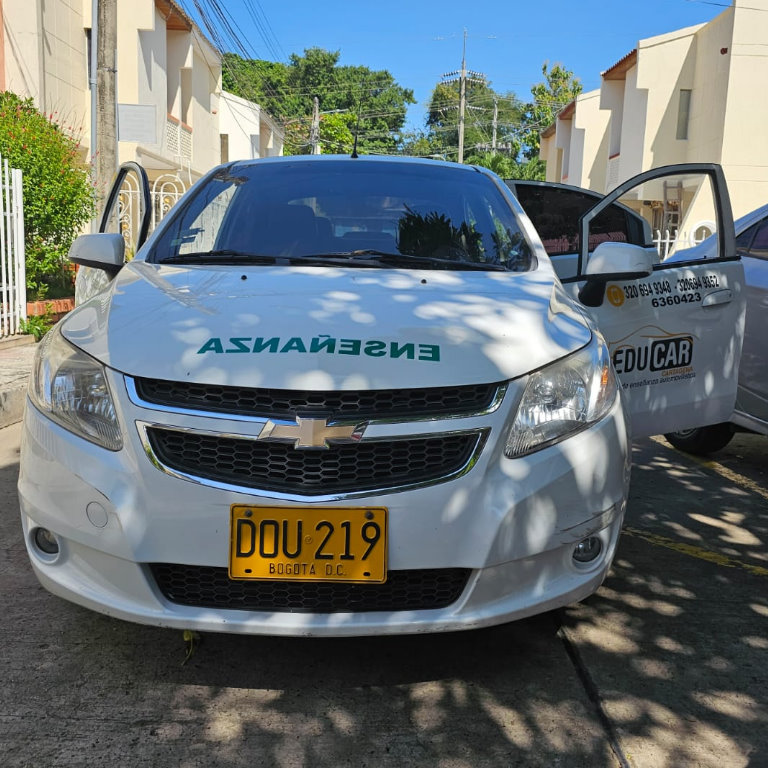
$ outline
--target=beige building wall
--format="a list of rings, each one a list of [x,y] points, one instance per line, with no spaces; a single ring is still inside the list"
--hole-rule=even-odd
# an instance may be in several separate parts
[[[605,186],[606,168],[609,146],[610,112],[601,108],[601,91],[597,89],[583,94],[562,111],[552,130],[545,131],[541,137],[540,157],[547,162],[547,180],[591,188],[601,188]]]
[[[609,137],[608,131],[609,123],[609,114],[600,109],[600,91],[597,89],[580,95],[576,98],[574,115],[571,121],[570,162],[568,177],[568,183],[589,188],[601,188],[605,186],[606,165]]]
[[[215,52],[206,46],[195,46],[191,78],[191,104],[190,125],[193,130],[192,170],[195,175],[204,173],[221,162],[220,147],[220,128],[221,60]]]
[[[642,152],[621,157],[621,181],[647,169],[685,161],[688,156],[690,140],[677,139],[679,95],[681,90],[693,91],[695,83],[696,36],[700,26],[687,28],[639,42],[636,72],[628,74],[624,109],[636,111],[638,124],[633,125],[632,114],[625,114],[624,125],[625,132],[622,138],[622,153],[640,147]],[[637,75],[630,88],[630,74]]]
[[[739,216],[768,202],[768,0],[735,0],[736,11],[729,14],[733,16],[733,34],[728,53],[720,58],[730,59],[730,68],[723,135],[722,162],[731,193],[734,215]]]
[[[540,136],[540,146],[539,157],[546,162],[546,179],[549,181],[562,181],[562,154],[557,148],[555,141],[555,133],[556,123],[547,128]]]
[[[4,28],[5,88],[25,98],[32,98],[39,109],[54,117],[59,124],[67,128],[87,144],[89,87],[88,83],[87,40],[82,11],[83,0],[57,0],[53,2],[39,3],[32,0],[3,0]]]
[[[118,103],[129,108],[125,116],[133,120],[134,128],[146,128],[147,118],[155,130],[142,130],[140,140],[130,134],[128,120],[120,121],[119,161],[137,160],[145,166],[152,177],[167,172],[185,173],[187,184],[220,162],[218,96],[220,92],[221,57],[178,7],[168,0],[119,0],[118,5],[116,58]],[[84,160],[90,157],[90,95],[88,50],[92,4],[91,0],[4,0],[5,87],[24,97],[31,97],[40,109],[55,116],[60,124],[67,127],[81,140]]]
[[[118,99],[121,105],[138,108],[137,115],[146,114],[146,119],[154,123],[154,137],[132,142],[122,126],[119,147],[119,161],[138,160],[147,170],[151,180],[168,173],[178,173],[188,185],[220,162],[218,130],[218,97],[221,87],[221,60],[219,55],[197,29],[181,16],[167,20],[162,8],[152,0],[144,0],[141,4],[118,3]]]

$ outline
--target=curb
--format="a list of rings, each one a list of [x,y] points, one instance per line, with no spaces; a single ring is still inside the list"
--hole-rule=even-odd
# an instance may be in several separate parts
[[[4,391],[0,391],[0,429],[16,423],[22,420],[27,390],[26,384]]]
[[[23,335],[0,339],[0,429],[21,421],[23,414],[26,400],[27,384],[32,365],[35,352],[35,339],[30,335]]]

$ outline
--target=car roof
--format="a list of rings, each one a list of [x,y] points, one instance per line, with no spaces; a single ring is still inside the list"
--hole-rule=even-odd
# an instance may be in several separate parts
[[[735,226],[736,235],[740,234],[754,224],[768,216],[768,203],[746,214],[738,219],[734,222]]]
[[[445,161],[429,158],[383,155],[360,155],[354,158],[349,155],[302,155],[280,156],[264,158],[239,160],[234,161],[223,167],[234,168],[252,167],[260,165],[291,162],[317,164],[333,162],[340,162],[354,164],[415,165],[421,165],[432,168],[436,167],[451,168],[458,172],[483,173],[493,176],[487,169],[478,166]]]

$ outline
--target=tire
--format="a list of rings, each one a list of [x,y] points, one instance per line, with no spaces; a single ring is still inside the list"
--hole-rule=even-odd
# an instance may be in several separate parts
[[[664,434],[665,439],[675,447],[685,452],[697,455],[704,455],[715,452],[725,447],[733,439],[734,432],[730,423],[722,423],[714,425]]]

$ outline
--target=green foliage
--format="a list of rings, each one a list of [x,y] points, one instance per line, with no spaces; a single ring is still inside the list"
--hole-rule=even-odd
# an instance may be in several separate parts
[[[47,333],[54,324],[52,306],[49,302],[46,306],[44,315],[37,315],[29,316],[27,319],[20,322],[20,328],[22,333],[34,336],[36,342],[39,342],[43,336]]]
[[[400,134],[399,154],[416,157],[430,157],[443,160],[447,159],[442,152],[442,147],[431,133],[419,132],[404,133]]]
[[[321,148],[324,153],[344,154],[351,153],[354,143],[355,116],[350,113],[320,115],[319,138]],[[285,126],[285,145],[295,151],[286,151],[286,154],[304,154],[306,148],[310,146],[311,119],[306,118],[289,122]]]
[[[22,169],[23,176],[24,216],[27,286],[32,298],[66,290],[71,294],[71,274],[64,269],[68,250],[73,240],[95,213],[95,197],[87,168],[78,156],[78,142],[71,134],[71,126],[61,127],[52,115],[46,117],[35,108],[31,99],[25,100],[10,92],[1,92],[0,97],[0,153],[11,167]]]
[[[582,92],[582,85],[579,79],[570,71],[560,64],[556,64],[550,69],[546,61],[542,66],[543,82],[538,83],[530,89],[534,100],[525,106],[523,117],[523,130],[520,137],[523,157],[528,160],[538,159],[540,146],[540,132],[553,123],[558,112]]]
[[[350,152],[355,128],[359,120],[358,150],[362,153],[394,153],[398,145],[398,135],[405,121],[407,105],[415,102],[412,91],[398,85],[387,70],[374,71],[364,66],[339,66],[340,51],[332,52],[317,48],[309,48],[302,55],[292,54],[288,64],[244,59],[230,52],[224,55],[222,80],[224,89],[257,103],[286,124],[285,154],[307,154],[311,152],[310,137],[314,97],[318,96],[321,113],[320,132],[321,152],[326,153]]]
[[[521,106],[513,93],[502,94],[493,90],[488,82],[468,80],[466,86],[466,99],[464,141],[465,155],[481,153],[490,149],[492,141],[494,102],[497,108],[497,146],[502,146],[513,155],[517,153],[516,134],[521,114]],[[460,86],[458,82],[436,84],[430,98],[426,123],[430,140],[438,154],[444,154],[447,159],[457,160],[460,95]]]
[[[503,178],[512,178],[517,171],[518,164],[512,156],[505,154],[488,152],[477,154],[471,154],[465,158],[465,163],[477,165],[487,168]]]
[[[491,170],[504,179],[533,180],[546,180],[546,163],[537,157],[521,162],[511,155],[498,153],[487,152],[478,154],[472,154],[465,158],[465,163],[482,166]]]

